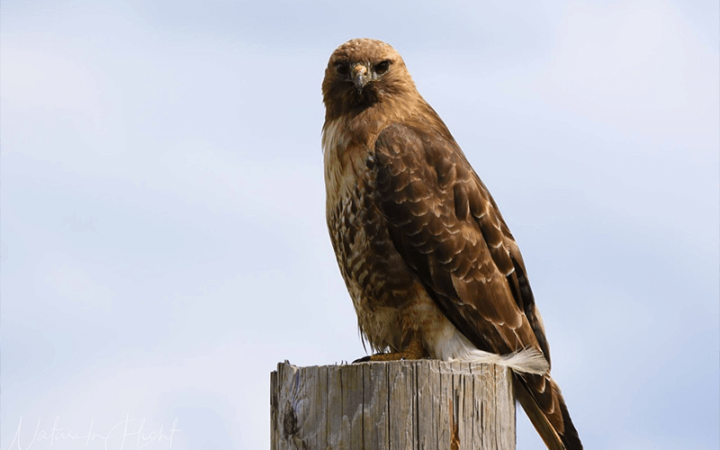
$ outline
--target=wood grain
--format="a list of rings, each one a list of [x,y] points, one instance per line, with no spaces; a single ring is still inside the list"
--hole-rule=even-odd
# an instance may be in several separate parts
[[[515,450],[515,407],[513,398],[511,374],[507,369],[493,365],[439,362],[432,360],[376,362],[347,365],[297,367],[287,362],[278,364],[277,371],[271,373],[271,450],[278,450],[357,450],[393,449],[404,450]]]

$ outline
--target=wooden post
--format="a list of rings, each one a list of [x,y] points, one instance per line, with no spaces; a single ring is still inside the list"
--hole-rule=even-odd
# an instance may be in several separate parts
[[[396,449],[425,450],[515,450],[515,410],[510,372],[505,368],[493,365],[442,362],[434,360],[414,361],[380,362],[327,366],[297,367],[287,362],[278,364],[278,370],[271,373],[271,450],[329,450],[392,450]]]

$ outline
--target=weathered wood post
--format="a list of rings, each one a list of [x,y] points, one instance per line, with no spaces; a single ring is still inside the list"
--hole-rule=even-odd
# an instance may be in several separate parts
[[[367,450],[398,449],[427,450],[515,450],[515,410],[510,372],[506,368],[485,364],[449,363],[431,360],[421,360],[327,366],[297,367],[287,362],[279,364],[277,371],[271,373],[271,449],[344,450],[363,449]]]

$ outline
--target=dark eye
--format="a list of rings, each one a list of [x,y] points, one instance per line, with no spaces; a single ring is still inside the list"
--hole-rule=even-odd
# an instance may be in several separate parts
[[[341,62],[335,65],[336,70],[338,74],[343,75],[348,75],[350,71],[349,63]]]
[[[388,60],[386,60],[379,63],[375,66],[375,72],[378,74],[384,74],[389,68],[391,62]]]

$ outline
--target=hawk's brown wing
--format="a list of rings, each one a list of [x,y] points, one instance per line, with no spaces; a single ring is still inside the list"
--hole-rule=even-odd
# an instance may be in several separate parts
[[[427,291],[445,315],[478,349],[499,354],[506,354],[526,348],[541,349],[549,363],[550,357],[542,323],[536,308],[520,252],[495,203],[454,140],[443,133],[412,126],[395,124],[385,129],[376,140],[374,157],[368,162],[375,174],[375,202],[386,218],[391,239],[406,264],[415,272]],[[549,375],[514,374],[518,398],[549,448],[582,449],[581,444],[559,389]]]
[[[549,361],[549,354],[542,324],[535,312],[535,305],[519,250],[490,195],[465,158],[455,141],[441,135],[402,125],[392,125],[381,133],[375,144],[376,202],[386,217],[394,244],[408,266],[414,270],[430,295],[449,319],[478,349],[503,355],[528,347],[540,349]]]

